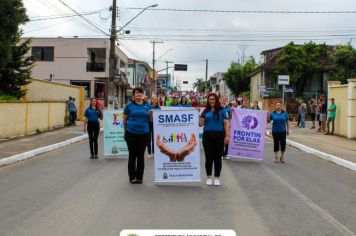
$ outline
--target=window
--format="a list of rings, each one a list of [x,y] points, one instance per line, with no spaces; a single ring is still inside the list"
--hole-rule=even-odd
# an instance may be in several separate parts
[[[71,81],[71,85],[82,86],[85,88],[84,97],[86,99],[90,99],[91,95],[90,97],[90,81]]]
[[[32,47],[32,55],[36,60],[41,61],[54,61],[54,47]]]
[[[94,91],[95,97],[97,97],[99,99],[105,99],[105,82],[99,81],[95,81],[95,86]]]
[[[275,79],[271,76],[273,75],[265,74],[265,83],[266,89],[275,89],[277,84]]]
[[[88,61],[86,65],[86,71],[89,72],[105,72],[105,68],[106,64],[105,62],[106,58],[106,48],[88,48],[87,51],[88,57]]]

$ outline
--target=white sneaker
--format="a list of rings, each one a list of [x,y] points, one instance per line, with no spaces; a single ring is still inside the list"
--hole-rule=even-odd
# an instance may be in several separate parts
[[[214,179],[214,185],[216,186],[220,186],[221,184],[219,179]]]
[[[210,185],[209,186],[213,185],[213,180],[210,178],[208,178],[206,182],[206,185]]]

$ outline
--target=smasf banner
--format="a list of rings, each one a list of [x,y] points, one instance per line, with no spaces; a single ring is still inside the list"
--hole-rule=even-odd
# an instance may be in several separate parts
[[[123,114],[123,110],[108,110],[104,111],[104,155],[123,155],[125,156],[122,156],[127,158],[128,153],[128,149],[126,143],[124,139]]]
[[[175,109],[153,110],[154,133],[155,155],[154,153],[155,173],[155,182],[189,182],[200,181],[200,155],[198,123],[198,111],[194,108],[179,108]]]
[[[232,112],[231,126],[230,135],[230,140],[228,150],[228,156],[234,157],[254,159],[259,160],[263,160],[264,152],[264,146],[266,123],[266,119],[267,115],[265,111],[258,110],[244,109],[234,109]]]

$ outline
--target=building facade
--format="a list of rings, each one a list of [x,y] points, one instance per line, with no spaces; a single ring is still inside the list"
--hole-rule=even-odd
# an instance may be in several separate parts
[[[134,87],[141,86],[144,90],[144,94],[145,96],[149,96],[151,88],[151,82],[149,78],[149,72],[151,69],[150,65],[148,63],[140,61],[133,59],[129,59],[128,62],[128,74],[127,72],[128,77],[128,81],[131,86]]]
[[[278,84],[277,77],[273,71],[277,65],[277,61],[283,50],[281,46],[280,48],[277,48],[261,52],[261,64],[249,75],[250,79],[250,97],[251,101],[261,101],[264,96],[282,97],[282,86]],[[307,78],[307,82],[304,87],[303,96],[306,97],[315,97],[321,94],[327,94],[328,89],[327,82],[329,78],[330,64],[327,59],[322,62],[322,67],[320,71],[309,78]],[[285,93],[285,97],[293,97],[293,93]],[[295,85],[291,84],[288,88],[295,91]],[[335,46],[330,46],[328,47],[332,48]]]
[[[66,84],[81,86],[85,88],[85,97],[87,105],[90,97],[96,97],[102,101],[104,105],[107,97],[107,83],[109,76],[109,59],[110,39],[86,38],[32,38],[30,54],[34,56],[37,60],[33,69],[33,76],[35,79],[46,80]],[[115,87],[113,102],[119,107],[123,107],[126,102],[126,91],[130,86],[127,80],[128,58],[117,45],[115,51],[117,58],[116,72],[114,81]]]

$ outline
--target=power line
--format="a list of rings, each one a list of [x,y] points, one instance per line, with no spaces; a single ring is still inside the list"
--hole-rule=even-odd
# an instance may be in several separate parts
[[[163,11],[184,12],[193,12],[214,13],[240,13],[247,14],[251,13],[256,14],[355,14],[356,10],[346,11],[347,10],[339,11],[288,11],[282,10],[284,11],[272,10],[221,10],[199,9],[185,9],[165,8],[153,8],[147,10],[154,11]],[[126,9],[133,10],[141,10],[144,8],[133,7],[129,7]]]
[[[59,19],[64,18],[77,17],[80,15],[74,14],[68,14],[66,15],[61,15],[45,16],[38,16],[30,17],[30,21],[41,21],[46,20]],[[100,13],[103,11],[93,11],[95,12],[79,13],[83,16],[90,15]]]
[[[110,36],[110,35],[101,29],[93,23],[87,19],[78,12],[72,8],[63,1],[61,0],[57,0],[60,2],[72,11],[74,12],[80,17],[87,22],[92,26],[104,34],[108,36]]]

